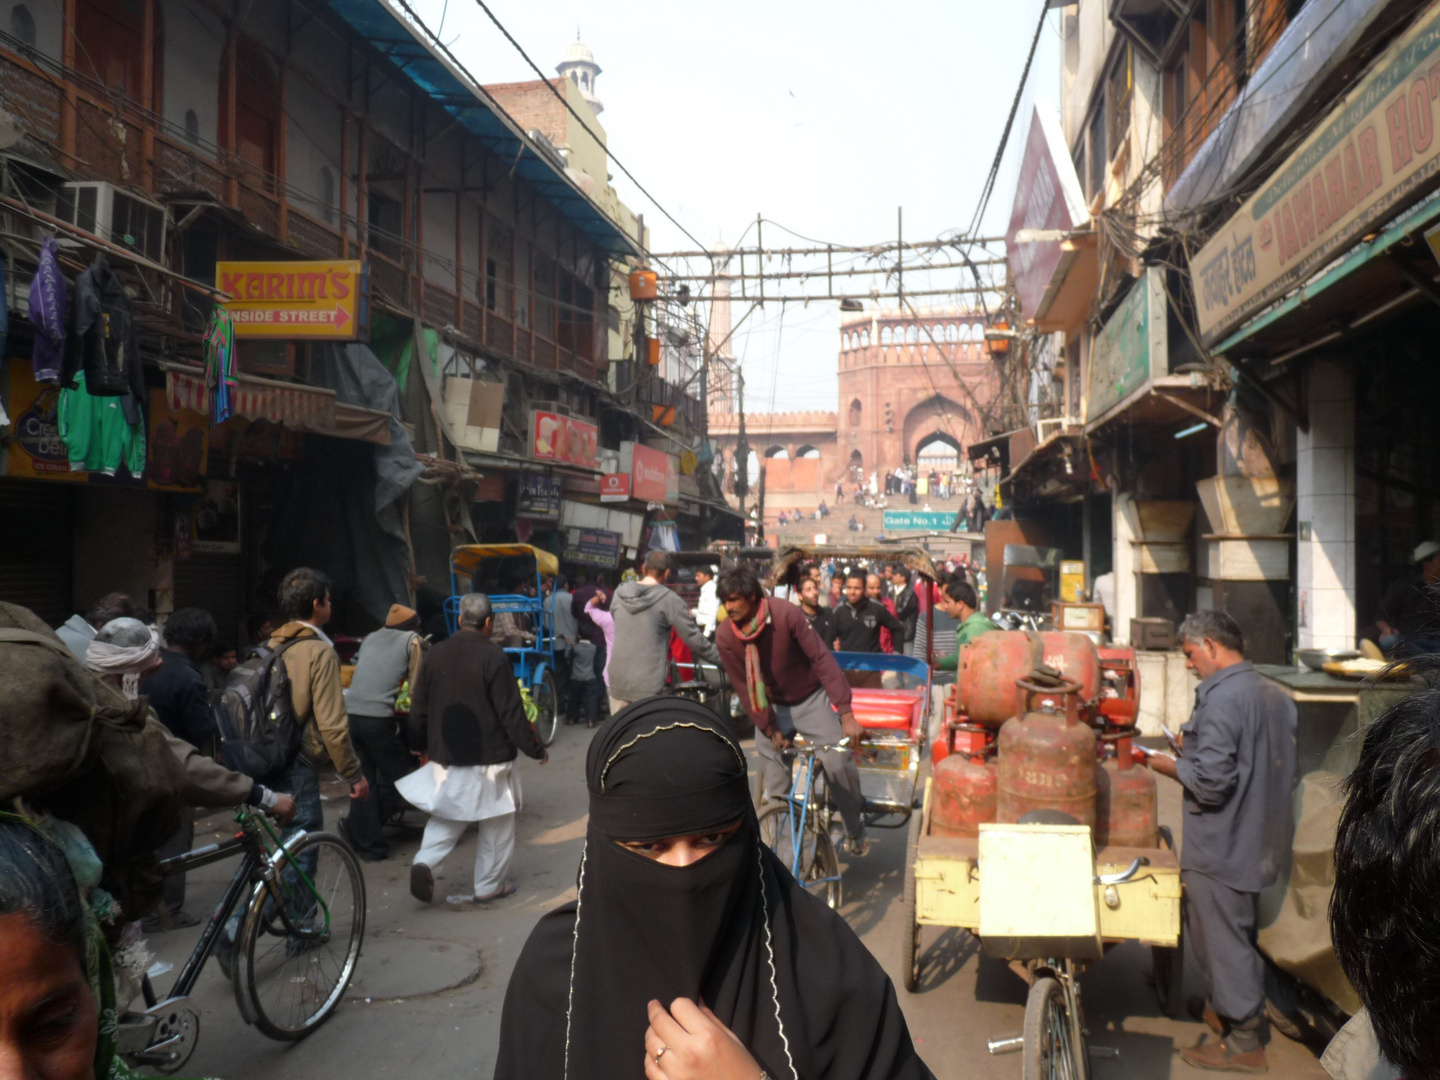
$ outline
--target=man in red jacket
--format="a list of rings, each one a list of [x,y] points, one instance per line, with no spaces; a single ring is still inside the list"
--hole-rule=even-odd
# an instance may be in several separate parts
[[[800,607],[766,597],[752,568],[741,565],[722,572],[717,591],[729,617],[717,629],[716,643],[729,678],[757,729],[756,750],[762,762],[765,799],[783,799],[791,784],[790,766],[780,755],[797,731],[812,743],[833,744],[847,737],[857,746],[865,733],[852,713],[850,685],[830,650],[815,632]],[[868,853],[869,844],[864,835],[863,804],[858,773],[853,756],[840,750],[817,754],[848,834],[847,852],[860,857]]]

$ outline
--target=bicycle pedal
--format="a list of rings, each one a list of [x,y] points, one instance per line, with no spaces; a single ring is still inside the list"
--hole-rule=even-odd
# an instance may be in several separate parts
[[[1101,1059],[1117,1059],[1121,1056],[1119,1047],[1107,1046],[1088,1045],[1087,1050],[1090,1057]]]

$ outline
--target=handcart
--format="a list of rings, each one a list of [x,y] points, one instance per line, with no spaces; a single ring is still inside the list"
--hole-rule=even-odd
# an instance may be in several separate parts
[[[991,1042],[991,1052],[1024,1051],[1024,1080],[1085,1080],[1090,1069],[1078,975],[1117,943],[1134,940],[1153,947],[1157,995],[1168,1012],[1180,995],[1181,889],[1178,864],[1167,829],[1154,828],[1152,845],[1096,844],[1093,826],[1057,809],[1036,808],[1004,821],[979,821],[974,835],[944,835],[936,829],[937,777],[926,779],[921,813],[911,818],[907,849],[901,965],[905,988],[914,993],[922,978],[921,928],[925,926],[960,927],[977,936],[986,953],[1003,960],[1029,984],[1023,1035]],[[1049,726],[1051,733],[1078,724],[1078,682],[1063,683],[1057,691],[1044,691],[1022,679],[1019,687],[1032,692],[1027,713],[1008,722]],[[1043,791],[1047,786],[1038,758],[1026,761],[1027,779]],[[1022,745],[1001,732],[1000,751]],[[1128,736],[1114,741],[1116,752],[1129,755]],[[1103,737],[1091,746],[1106,747]],[[1065,786],[1053,778],[1056,792]]]
[[[533,707],[533,725],[542,743],[548,747],[556,736],[558,709],[558,692],[555,674],[553,611],[545,606],[543,577],[556,577],[560,569],[555,555],[531,545],[517,544],[475,544],[458,546],[451,552],[451,594],[443,605],[450,634],[457,631],[461,596],[478,591],[488,595],[495,615],[507,614],[516,617],[517,624],[528,623],[530,640],[504,645],[521,688]],[[533,595],[518,589],[533,576],[535,591]]]

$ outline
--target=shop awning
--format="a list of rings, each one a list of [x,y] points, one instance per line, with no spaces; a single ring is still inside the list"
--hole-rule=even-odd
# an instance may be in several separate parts
[[[1060,259],[1032,320],[1036,329],[1046,332],[1074,333],[1089,315],[1094,304],[1099,277],[1098,242],[1097,233],[1077,233],[1061,243]]]
[[[1113,424],[1122,423],[1158,427],[1191,425],[1198,421],[1206,422],[1218,427],[1218,408],[1223,396],[1197,373],[1194,377],[1188,374],[1169,375],[1150,379],[1125,398],[1085,425],[1085,434],[1093,434]]]
[[[232,402],[233,415],[252,421],[265,421],[301,431],[385,445],[391,444],[390,415],[382,411],[338,402],[334,390],[281,382],[242,374],[238,378]],[[193,411],[205,415],[211,415],[210,391],[199,368],[185,370],[166,365],[166,393],[172,409]]]
[[[1440,219],[1440,194],[1436,194],[1412,208],[1367,242],[1360,243],[1322,273],[1220,342],[1213,351],[1233,359],[1284,360],[1330,343],[1424,296],[1423,286],[1415,284],[1416,270],[1423,265],[1423,277],[1434,278],[1434,259],[1426,245],[1416,236]],[[1401,255],[1401,249],[1419,252],[1422,260],[1411,270],[1408,255]]]
[[[417,22],[407,6],[394,0],[330,0],[330,7],[369,44],[385,56],[436,103],[517,174],[554,204],[563,216],[613,258],[641,254],[635,238],[625,232],[567,176],[563,164],[550,159],[519,128],[427,28]]]

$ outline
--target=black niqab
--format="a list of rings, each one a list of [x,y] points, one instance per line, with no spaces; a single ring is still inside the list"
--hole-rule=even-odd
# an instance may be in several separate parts
[[[593,740],[586,763],[591,811],[576,900],[541,918],[518,960],[505,1003],[495,1080],[642,1080],[648,1001],[685,997],[706,1002],[775,1080],[922,1080],[932,1075],[916,1055],[890,981],[844,920],[796,884],[783,864],[760,842],[741,749],[713,712],[684,698],[664,697],[638,702],[618,714]],[[687,867],[668,867],[616,843],[719,831],[739,820],[742,826],[711,854]]]

